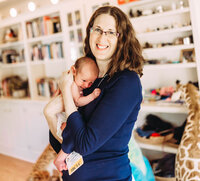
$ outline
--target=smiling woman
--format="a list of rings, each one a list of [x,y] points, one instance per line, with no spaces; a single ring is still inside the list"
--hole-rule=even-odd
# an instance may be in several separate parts
[[[128,144],[131,137],[133,127],[136,121],[142,99],[142,89],[139,77],[142,75],[143,64],[144,60],[142,56],[141,46],[135,36],[134,30],[128,18],[119,8],[110,6],[105,6],[96,10],[89,21],[86,31],[86,35],[84,47],[85,55],[96,61],[99,69],[99,78],[96,79],[91,87],[82,91],[85,96],[91,94],[97,87],[101,89],[100,95],[93,101],[77,110],[71,94],[72,90],[69,82],[73,82],[71,74],[64,74],[60,80],[60,87],[63,97],[63,101],[51,101],[45,108],[44,113],[47,121],[51,121],[50,111],[59,109],[64,101],[64,106],[66,113],[67,125],[62,133],[63,141],[61,146],[54,137],[50,133],[50,142],[55,150],[59,152],[55,162],[57,169],[63,173],[63,181],[79,181],[100,180],[109,181],[113,180],[124,181],[132,181],[132,176],[130,164],[128,156]],[[65,160],[73,150],[83,156],[84,164],[69,176]],[[54,136],[54,128],[50,127]]]
[[[108,14],[101,14],[103,15],[99,15],[94,22],[93,27],[91,27],[90,36],[90,44],[91,50],[93,53],[96,59],[98,66],[103,68],[100,68],[100,72],[99,76],[101,77],[107,72],[105,72],[108,68],[109,67],[104,67],[105,65],[108,66],[111,60],[112,55],[113,55],[116,50],[118,37],[118,33],[116,31],[116,26],[115,19],[111,16]],[[104,28],[104,32],[103,30]]]

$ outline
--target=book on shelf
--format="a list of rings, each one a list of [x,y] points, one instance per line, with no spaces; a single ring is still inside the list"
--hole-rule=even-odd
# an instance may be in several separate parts
[[[46,35],[50,35],[56,33],[61,32],[61,28],[60,17],[58,16],[44,16],[39,18],[38,18],[28,22],[26,24],[28,38],[33,38]]]
[[[42,44],[44,45],[40,44],[34,45],[32,48],[31,59],[32,61],[43,60],[56,59],[63,58],[63,51],[62,42],[54,42],[50,44]]]
[[[41,96],[49,98],[53,96],[55,92],[58,88],[57,81],[55,78],[41,78],[36,80],[37,84],[38,95]]]

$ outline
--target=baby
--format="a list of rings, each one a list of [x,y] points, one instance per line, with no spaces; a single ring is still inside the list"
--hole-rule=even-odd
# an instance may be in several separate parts
[[[83,96],[83,89],[89,88],[98,77],[99,71],[98,67],[95,61],[88,57],[82,57],[78,59],[77,59],[75,63],[71,68],[74,77],[74,81],[72,84],[72,96],[76,106],[79,107],[86,105],[92,101],[99,96],[100,93],[100,89],[98,88],[94,89],[94,91],[90,94],[86,96]],[[62,135],[61,137],[62,131],[66,125],[66,120],[65,113],[63,112],[57,114],[58,121],[57,126],[57,134],[62,140]]]

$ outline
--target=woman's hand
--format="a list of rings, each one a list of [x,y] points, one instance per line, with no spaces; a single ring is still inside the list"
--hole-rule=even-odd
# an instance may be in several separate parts
[[[71,86],[73,82],[73,76],[72,71],[67,71],[69,72],[63,72],[59,80],[59,81],[58,85],[62,93],[63,93],[63,90],[67,88],[70,88],[71,90]]]
[[[66,155],[66,153],[61,150],[63,149],[61,149],[54,161],[54,164],[56,167],[61,173],[61,175],[63,170],[67,170],[67,166],[65,161],[68,155],[67,153]]]

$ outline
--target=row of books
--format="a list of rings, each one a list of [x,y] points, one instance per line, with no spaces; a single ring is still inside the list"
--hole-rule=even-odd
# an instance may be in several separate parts
[[[31,59],[32,61],[43,60],[56,59],[60,59],[64,57],[63,54],[63,49],[62,44],[64,43],[60,42],[53,42],[55,43],[47,44],[43,44],[45,45],[39,44],[37,44],[32,47],[31,52]]]
[[[55,92],[58,88],[57,80],[54,78],[41,78],[36,80],[37,84],[38,95],[41,96],[49,98],[53,96]]]
[[[51,17],[49,16],[45,16],[36,19],[32,21],[27,22],[26,25],[28,38],[32,38],[41,36],[48,35],[56,33],[61,32],[61,28],[60,17],[58,16]]]

